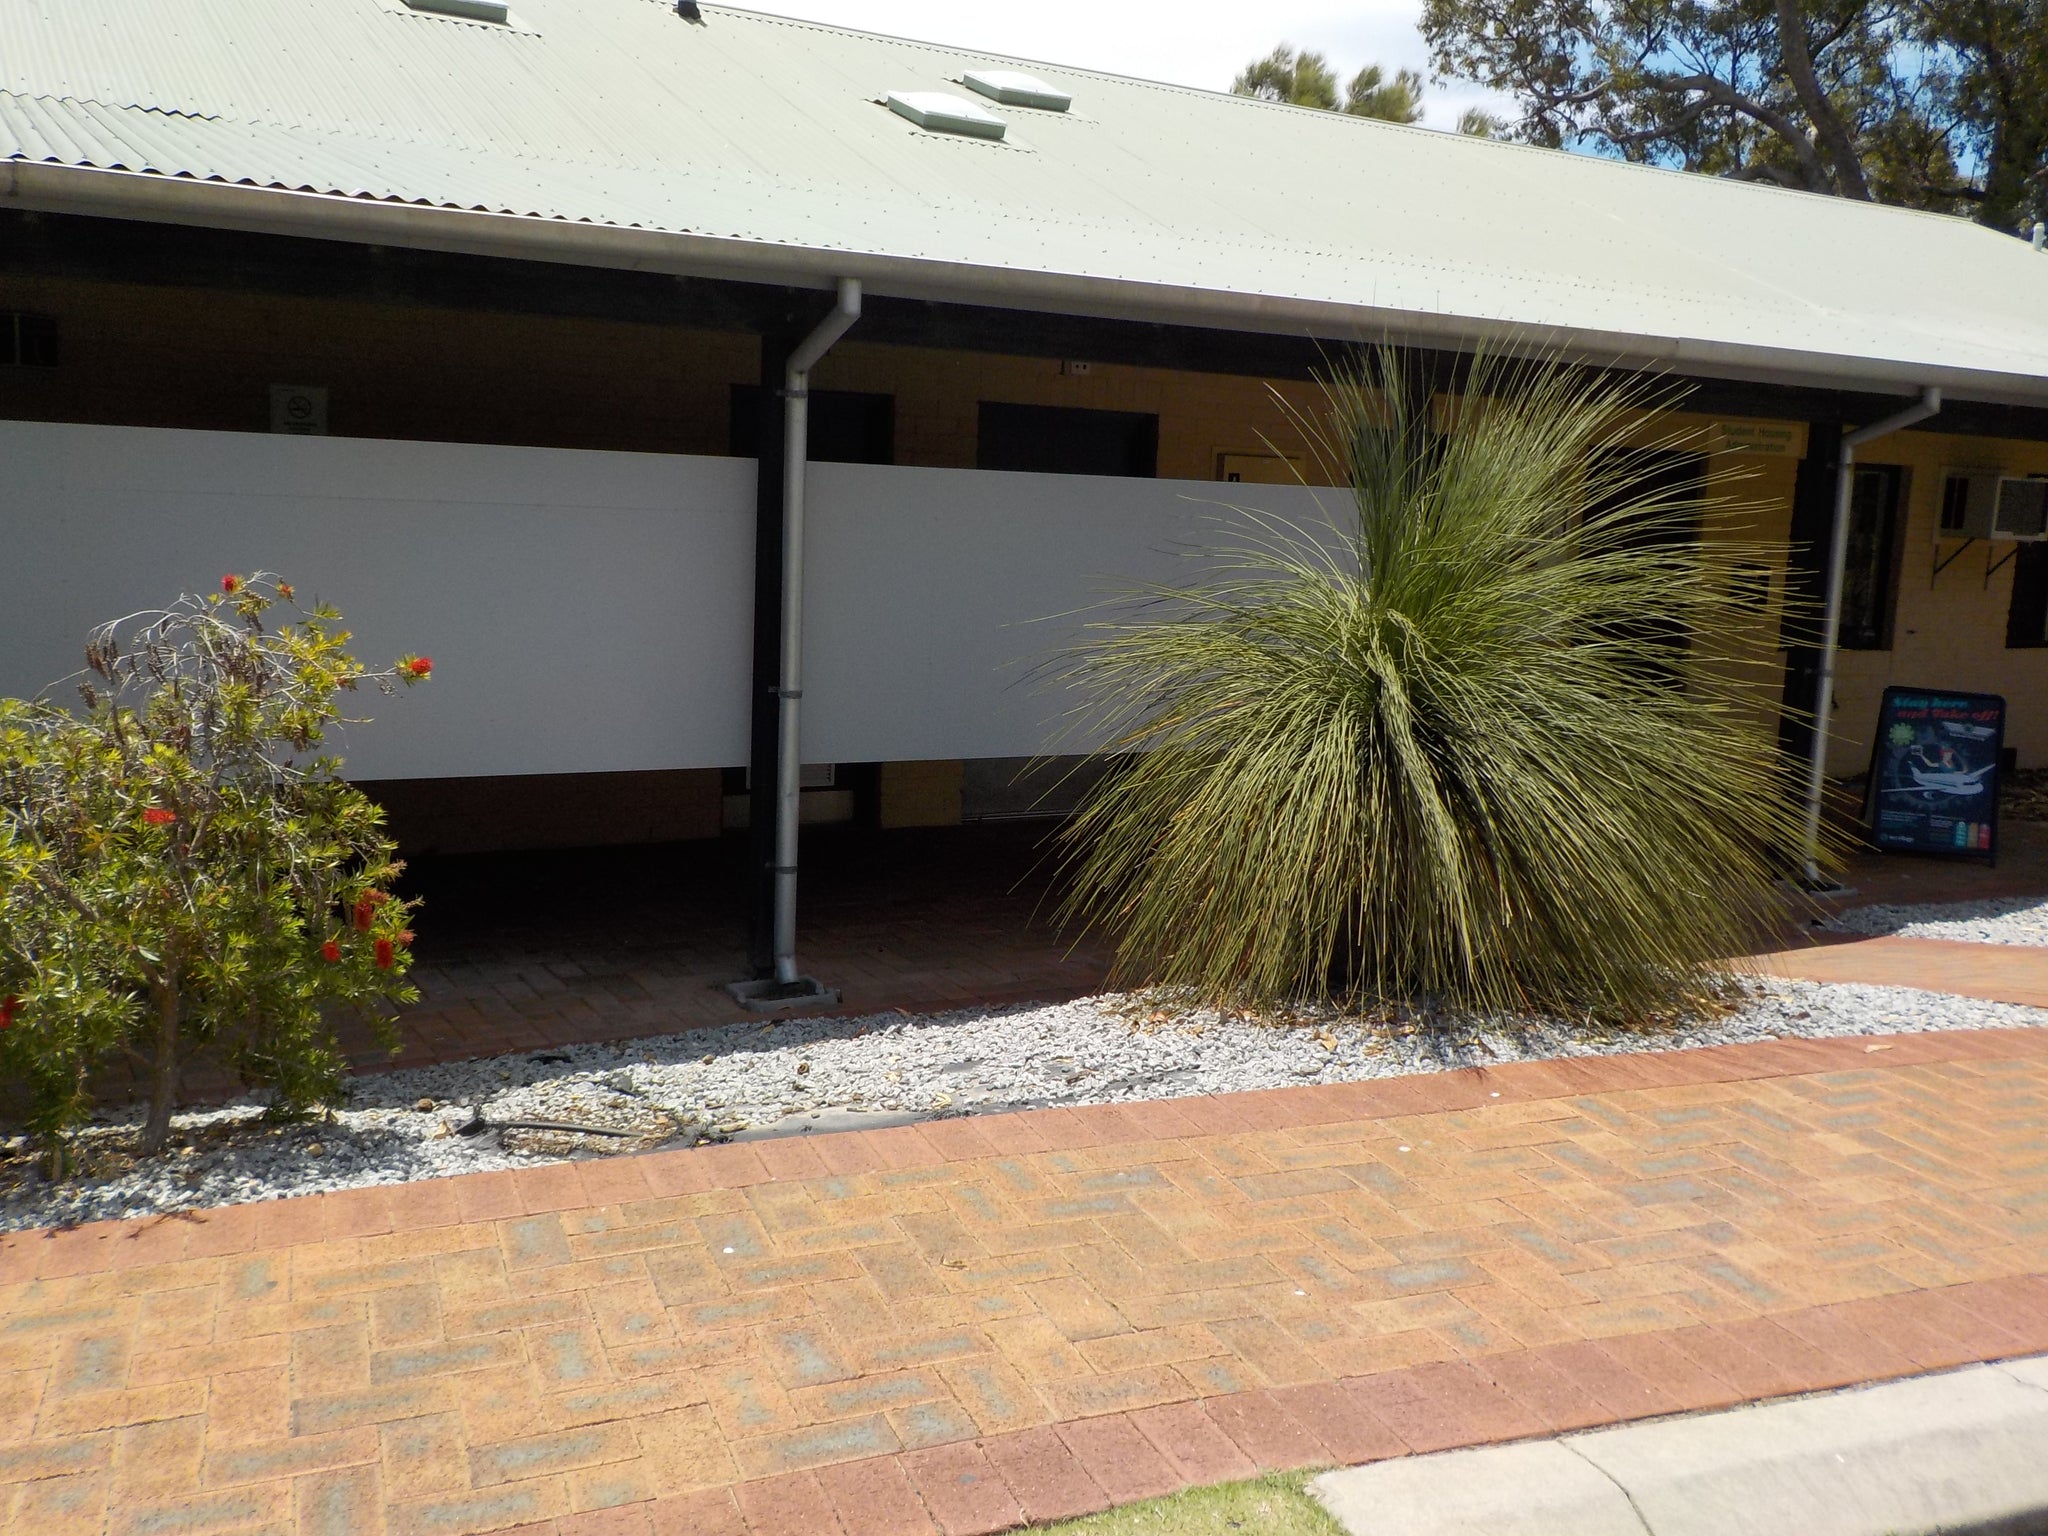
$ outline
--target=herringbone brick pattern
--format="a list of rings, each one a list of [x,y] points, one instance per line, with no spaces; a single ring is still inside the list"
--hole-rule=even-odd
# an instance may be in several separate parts
[[[270,1532],[401,1536],[498,1530],[959,1536],[1269,1466],[1361,1459],[1738,1400],[2048,1347],[2048,1030],[2021,1030],[1723,1048],[1081,1111],[1051,1111],[534,1169],[7,1239],[0,1247],[0,1528],[20,1533]]]

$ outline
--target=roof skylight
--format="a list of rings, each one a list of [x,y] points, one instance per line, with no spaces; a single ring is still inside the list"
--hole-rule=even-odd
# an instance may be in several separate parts
[[[1017,71],[999,70],[972,70],[963,75],[962,82],[977,93],[1007,105],[1018,105],[1056,112],[1066,112],[1073,97],[1037,77]]]
[[[507,23],[509,16],[509,0],[403,0],[408,7],[417,11],[469,20],[501,24]]]
[[[1002,140],[1006,130],[1006,122],[964,98],[941,92],[911,91],[887,93],[886,101],[891,110],[926,130],[957,134],[991,140]]]

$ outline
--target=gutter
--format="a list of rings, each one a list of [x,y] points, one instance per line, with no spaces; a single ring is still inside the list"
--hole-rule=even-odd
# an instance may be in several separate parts
[[[832,291],[841,277],[855,277],[875,296],[1303,337],[1374,339],[1401,345],[1465,347],[1482,334],[1551,354],[1567,346],[1587,362],[1801,387],[1890,393],[1931,381],[1976,401],[2024,406],[2048,406],[2048,383],[2022,375],[1957,368],[1934,369],[1876,358],[1828,357],[1784,348],[1515,323],[1488,317],[1377,308],[1369,304],[1228,291],[1107,277],[869,253],[425,205],[146,173],[15,160],[0,163],[0,205],[55,212],[560,263]]]
[[[1843,436],[1838,454],[1835,516],[1832,525],[1819,670],[1807,774],[1803,877],[1810,890],[1832,889],[1818,867],[1825,783],[1825,763],[1832,704],[1853,493],[1855,452],[1860,445],[1919,423],[1938,414],[1943,405],[1941,388],[1928,386],[1917,404]]]

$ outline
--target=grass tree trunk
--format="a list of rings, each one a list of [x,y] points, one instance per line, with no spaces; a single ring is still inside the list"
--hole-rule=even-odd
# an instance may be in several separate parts
[[[155,1155],[163,1149],[169,1133],[170,1121],[177,1099],[180,1075],[179,1049],[180,1045],[181,997],[177,987],[167,982],[151,986],[151,1000],[157,1015],[156,1057],[152,1072],[149,1111],[142,1138],[141,1151],[146,1155]]]

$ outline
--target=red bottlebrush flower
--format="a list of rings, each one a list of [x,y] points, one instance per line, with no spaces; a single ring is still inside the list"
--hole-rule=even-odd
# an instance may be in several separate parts
[[[280,598],[288,602],[295,599],[295,589],[289,582],[279,581],[276,585],[276,590]]]
[[[399,947],[409,949],[413,943],[415,938],[414,932],[410,930],[403,930],[397,936],[396,941]]]
[[[374,916],[374,907],[367,894],[358,899],[354,909],[353,917],[354,927],[359,931],[366,931],[371,927]]]
[[[14,1013],[18,1009],[20,1000],[17,996],[11,995],[0,999],[0,1030],[10,1028],[14,1021]]]
[[[428,657],[413,657],[404,662],[404,671],[408,676],[418,679],[424,679],[430,676],[433,666],[432,660]]]
[[[223,576],[221,580],[221,590],[228,595],[233,595],[243,588],[244,582],[242,577],[236,574],[230,573]]]
[[[325,961],[329,963],[338,963],[341,958],[341,949],[337,940],[329,939],[323,943],[320,953]]]
[[[145,823],[151,825],[165,825],[173,823],[177,820],[175,813],[166,809],[151,807],[145,809],[142,814]]]
[[[392,968],[394,961],[394,946],[392,940],[385,938],[375,940],[374,951],[375,962],[378,968],[388,970]]]

